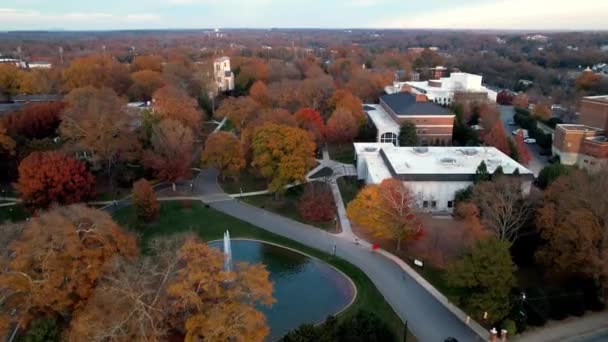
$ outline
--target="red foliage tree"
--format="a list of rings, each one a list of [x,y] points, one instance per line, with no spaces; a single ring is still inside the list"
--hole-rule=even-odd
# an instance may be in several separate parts
[[[523,132],[520,130],[516,136],[514,137],[514,141],[517,153],[518,159],[519,162],[525,165],[526,165],[531,161],[532,157],[529,149],[524,140]]]
[[[503,124],[501,120],[496,120],[492,126],[490,130],[483,133],[482,138],[485,144],[495,147],[504,153],[508,155],[510,154],[510,150],[509,145]]]
[[[16,187],[26,205],[30,207],[41,208],[48,208],[52,203],[67,204],[81,202],[90,199],[94,193],[95,179],[87,170],[85,164],[61,152],[52,151],[50,152],[34,152],[24,159],[19,166],[19,177]]]
[[[308,183],[304,192],[297,205],[298,212],[301,217],[306,220],[316,222],[325,222],[335,218],[336,210],[331,190],[326,186],[322,186],[311,183]]]
[[[496,102],[501,105],[511,105],[515,96],[510,92],[506,91],[502,91],[497,94],[497,98]]]
[[[347,109],[341,108],[337,108],[327,122],[326,135],[328,141],[338,143],[345,143],[352,142],[358,132],[359,125],[356,118]]]
[[[311,108],[302,108],[295,113],[295,118],[297,123],[299,127],[306,130],[312,134],[315,139],[317,143],[324,141],[325,125],[321,116],[319,112]]]
[[[35,138],[40,139],[53,135],[59,125],[61,112],[65,107],[65,103],[61,102],[54,102],[50,103],[46,103],[34,104],[21,109],[10,114],[6,118],[6,128],[11,135],[22,135],[30,139]]]

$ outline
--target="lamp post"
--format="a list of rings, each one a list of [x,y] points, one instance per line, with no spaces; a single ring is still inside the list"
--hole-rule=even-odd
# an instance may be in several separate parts
[[[407,342],[408,328],[408,322],[409,321],[405,320],[404,325],[403,342]]]

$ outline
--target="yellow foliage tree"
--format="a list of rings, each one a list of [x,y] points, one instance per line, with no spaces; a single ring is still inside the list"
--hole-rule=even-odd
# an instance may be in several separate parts
[[[216,132],[207,139],[201,159],[203,165],[217,168],[224,179],[226,175],[237,175],[241,169],[245,166],[245,156],[241,145],[238,139],[233,134],[226,132]]]
[[[307,131],[298,128],[274,124],[266,124],[254,130],[252,141],[252,145],[253,158],[252,165],[258,169],[262,175],[270,180],[269,189],[272,192],[280,192],[284,190],[284,186],[294,182],[301,182],[305,180],[307,172],[315,163],[314,153],[316,148],[314,141]]]
[[[348,204],[347,213],[349,219],[365,228],[376,237],[395,239],[397,251],[401,250],[402,241],[416,239],[422,236],[423,230],[422,225],[412,210],[414,200],[409,191],[400,180],[393,179],[387,179],[378,185],[369,185],[359,192],[355,199]]]

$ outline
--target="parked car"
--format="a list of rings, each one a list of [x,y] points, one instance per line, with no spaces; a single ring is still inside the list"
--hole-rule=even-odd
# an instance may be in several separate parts
[[[530,144],[534,144],[536,143],[536,139],[532,138],[525,138],[524,141],[525,143]]]

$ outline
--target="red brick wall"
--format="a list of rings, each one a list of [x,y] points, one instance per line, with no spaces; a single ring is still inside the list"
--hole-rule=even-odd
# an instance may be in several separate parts
[[[583,98],[581,103],[580,112],[579,123],[585,125],[602,129],[608,130],[608,101],[601,101],[590,99]]]

